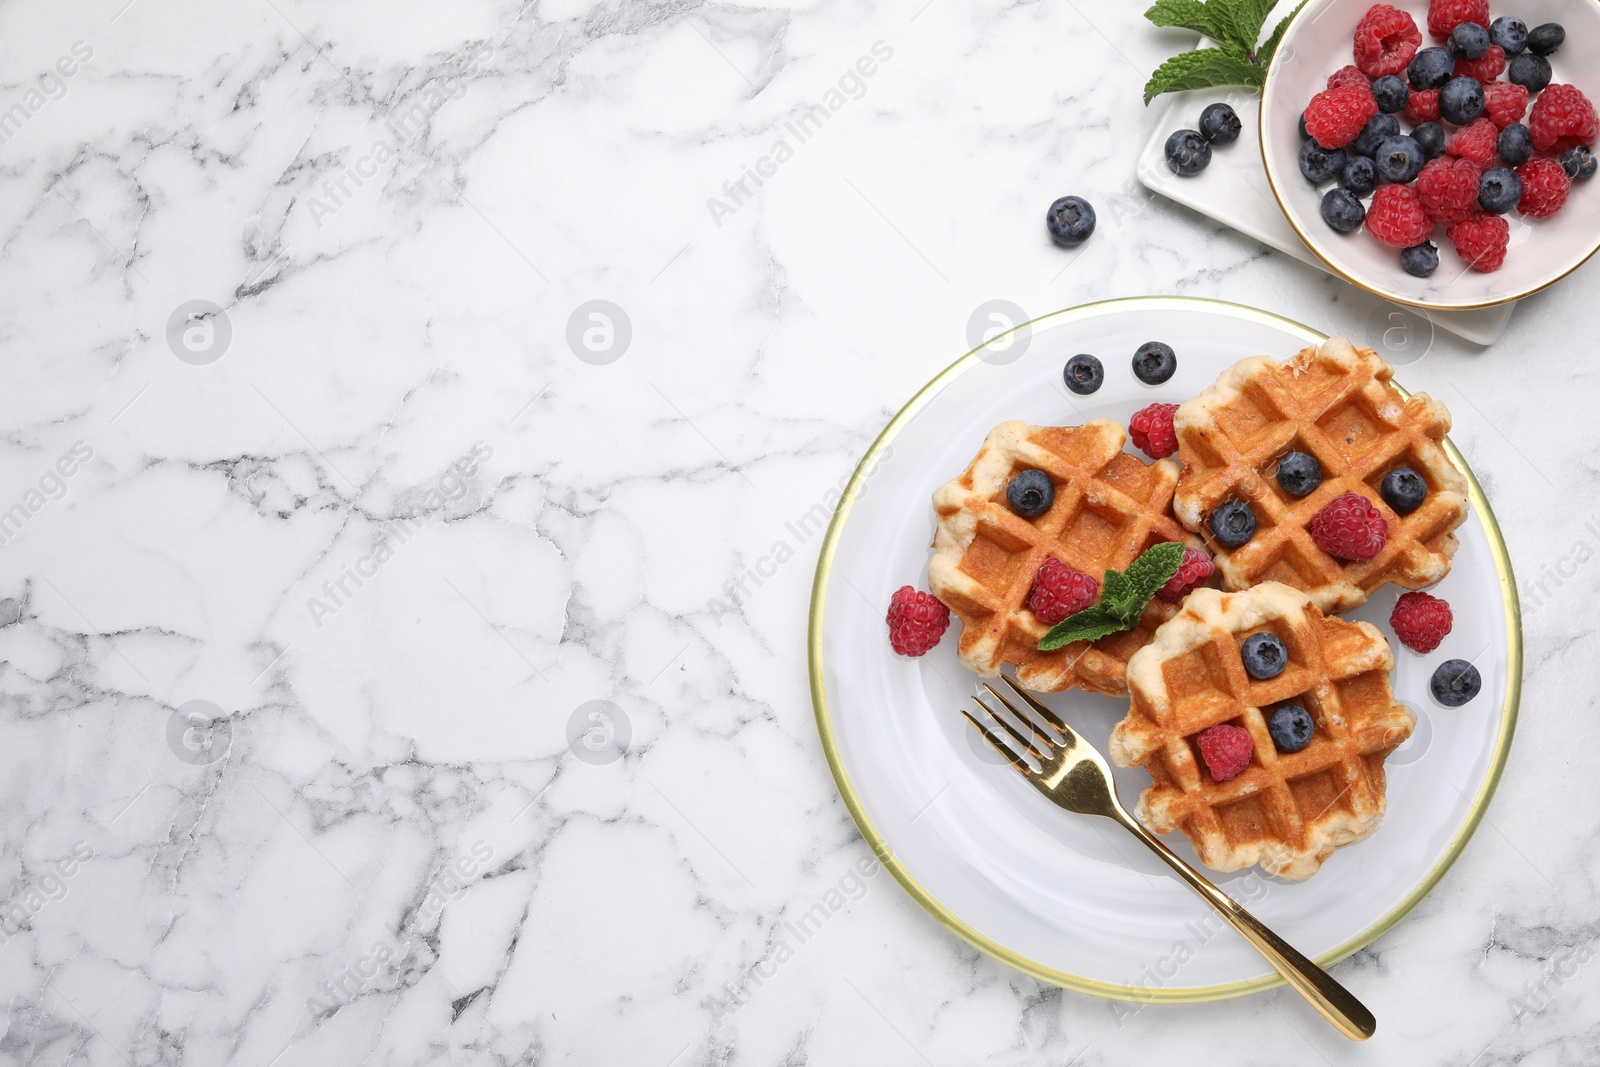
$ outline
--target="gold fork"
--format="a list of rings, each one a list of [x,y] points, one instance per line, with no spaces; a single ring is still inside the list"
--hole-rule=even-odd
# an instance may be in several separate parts
[[[1006,676],[1001,678],[1043,722],[1060,734],[1059,741],[986,681],[983,686],[1031,733],[1032,740],[976,695],[973,701],[1024,751],[1038,763],[1037,770],[1010,745],[963,708],[962,714],[1035,788],[1060,807],[1079,814],[1104,816],[1119,823],[1160,857],[1255,948],[1285,980],[1347,1037],[1360,1041],[1371,1037],[1377,1025],[1372,1014],[1361,1002],[1313,962],[1302,955],[1176,855],[1145,827],[1133,819],[1119,801],[1108,765],[1096,749],[1076,735],[1061,718]]]

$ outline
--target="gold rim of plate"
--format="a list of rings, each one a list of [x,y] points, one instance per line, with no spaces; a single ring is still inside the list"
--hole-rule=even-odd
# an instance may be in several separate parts
[[[1424,301],[1357,278],[1332,261],[1300,226],[1286,207],[1285,196],[1276,179],[1267,155],[1265,104],[1277,63],[1276,53],[1264,77],[1260,95],[1261,106],[1258,110],[1258,146],[1268,184],[1284,218],[1309,250],[1336,276],[1372,295],[1411,307],[1443,311],[1463,311],[1496,307],[1527,298],[1563,280],[1582,266],[1600,250],[1600,230],[1586,252],[1568,269],[1556,277],[1501,298],[1483,301]],[[1313,5],[1307,4],[1293,14],[1290,27],[1308,14]]]
[[[823,624],[828,585],[838,541],[866,474],[903,427],[942,389],[979,362],[993,339],[957,360],[920,389],[885,426],[857,466],[830,523],[820,551],[811,598],[808,637],[809,678],[817,728],[836,785],[863,838],[904,889],[937,920],[974,947],[1032,977],[1066,989],[1107,998],[1148,1003],[1191,1003],[1225,999],[1266,990],[1285,984],[1278,975],[1214,986],[1155,990],[1088,979],[1048,967],[981,934],[946,907],[905,869],[866,813],[842,763],[830,715],[824,681]],[[1519,603],[1508,553],[1499,526],[1477,479],[1456,446],[1447,438],[1443,446],[1468,481],[1468,496],[1488,534],[1506,615],[1508,637],[1507,689],[1497,742],[1488,770],[1465,821],[1440,860],[1397,907],[1372,926],[1316,960],[1325,967],[1355,953],[1392,928],[1426,896],[1456,860],[1482,820],[1503,771],[1513,737],[1520,698],[1523,655]],[[1320,344],[1327,336],[1293,320],[1241,304],[1195,297],[1132,297],[1098,301],[1055,312],[1014,328],[1034,333],[1114,311],[1197,311],[1272,326],[1300,336],[1308,344]]]

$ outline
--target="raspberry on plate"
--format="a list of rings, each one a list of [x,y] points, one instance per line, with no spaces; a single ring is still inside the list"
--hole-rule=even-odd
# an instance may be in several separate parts
[[[1425,654],[1434,650],[1452,629],[1453,617],[1449,604],[1444,600],[1423,592],[1406,592],[1399,597],[1390,615],[1390,624],[1400,642],[1409,649],[1420,654]]]
[[[1484,56],[1474,60],[1456,58],[1454,72],[1455,77],[1471,77],[1486,85],[1505,71],[1507,64],[1505,53],[1499,46],[1490,44]]]
[[[1210,556],[1202,550],[1189,546],[1185,546],[1184,554],[1178,570],[1174,574],[1155,594],[1168,603],[1178,603],[1188,591],[1209,577],[1214,573],[1214,565]]]
[[[1421,205],[1432,221],[1447,224],[1465,219],[1476,209],[1481,173],[1479,166],[1469,159],[1445,156],[1439,156],[1427,163],[1416,178],[1415,185]]]
[[[1546,218],[1556,213],[1566,202],[1570,189],[1571,181],[1561,163],[1549,157],[1535,157],[1518,167],[1515,172],[1521,183],[1521,197],[1516,206],[1518,211],[1533,218]]]
[[[1430,0],[1427,19],[1429,34],[1440,40],[1445,40],[1456,26],[1464,22],[1472,22],[1482,26],[1487,30],[1490,25],[1488,0]]]
[[[1344,85],[1370,86],[1370,79],[1361,70],[1351,64],[1340,68],[1330,75],[1326,83],[1326,88],[1334,88]]]
[[[1343,85],[1316,93],[1305,110],[1306,131],[1320,145],[1329,149],[1340,148],[1352,141],[1360,134],[1367,121],[1377,114],[1377,105],[1369,86]]]
[[[1162,459],[1175,454],[1178,449],[1174,426],[1174,414],[1180,405],[1165,403],[1154,403],[1136,413],[1130,421],[1129,432],[1134,444],[1153,459]]]
[[[1382,243],[1402,249],[1420,244],[1432,235],[1434,224],[1426,212],[1414,187],[1409,185],[1389,184],[1377,189],[1367,210],[1365,224],[1369,232]]]
[[[1509,225],[1503,217],[1479,211],[1465,219],[1447,226],[1446,234],[1456,252],[1473,270],[1485,273],[1495,271],[1503,264],[1509,240]]]
[[[907,584],[893,594],[887,616],[891,644],[895,651],[904,656],[917,657],[925,654],[938,644],[950,623],[949,609],[930,593],[919,591]]]
[[[1412,59],[1421,43],[1421,35],[1412,16],[1388,4],[1378,4],[1371,7],[1359,22],[1354,35],[1353,57],[1360,72],[1372,78],[1401,73]]]
[[[1028,607],[1043,624],[1052,626],[1093,605],[1099,597],[1099,582],[1091,576],[1078,571],[1054,557],[1047,557],[1037,572],[1029,595]]]
[[[1440,119],[1439,104],[1439,89],[1411,90],[1403,114],[1413,125],[1428,122],[1436,122]]]
[[[1550,84],[1535,99],[1527,125],[1532,136],[1534,146],[1538,151],[1558,153],[1577,145],[1592,145],[1600,135],[1600,119],[1594,106],[1580,90],[1572,85]]]
[[[1499,129],[1504,130],[1507,126],[1520,122],[1526,112],[1529,96],[1527,89],[1509,82],[1484,82],[1483,89],[1485,100],[1484,114],[1492,120]]]
[[[1447,154],[1472,160],[1481,168],[1489,167],[1495,157],[1499,132],[1493,121],[1486,117],[1480,117],[1467,126],[1460,129],[1446,141],[1445,150]]]
[[[1221,783],[1235,778],[1249,766],[1254,752],[1254,744],[1249,732],[1241,727],[1223,722],[1200,732],[1195,739],[1203,762],[1214,781]]]
[[[1331,556],[1348,561],[1365,561],[1379,554],[1387,543],[1388,523],[1367,498],[1348,491],[1333,500],[1314,516],[1310,526],[1310,533],[1317,546]]]

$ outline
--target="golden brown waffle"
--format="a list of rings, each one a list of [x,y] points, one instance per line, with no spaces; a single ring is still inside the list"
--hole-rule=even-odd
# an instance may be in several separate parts
[[[1411,735],[1416,715],[1394,699],[1389,678],[1394,659],[1384,636],[1371,625],[1322,615],[1307,594],[1277,582],[1235,593],[1198,588],[1129,664],[1130,711],[1111,733],[1110,753],[1119,766],[1145,766],[1154,781],[1137,802],[1137,816],[1157,834],[1183,830],[1206,866],[1227,872],[1258,863],[1269,873],[1297,880],[1314,874],[1336,847],[1365,837],[1380,825],[1385,805],[1384,759]],[[1199,756],[1195,735],[1222,722],[1248,730],[1255,745],[1251,765],[1229,782],[1216,783]],[[1288,648],[1289,663],[1276,679],[1257,681],[1245,672],[1239,650],[1244,639],[1262,630],[1274,632]],[[1296,754],[1278,753],[1266,724],[1272,710],[1293,703],[1309,711],[1316,728],[1310,743]]]
[[[1405,399],[1390,381],[1393,369],[1372,350],[1355,348],[1338,336],[1285,362],[1254,356],[1231,367],[1214,385],[1176,411],[1175,424],[1184,468],[1173,505],[1183,525],[1202,533],[1214,557],[1224,589],[1239,590],[1273,580],[1307,591],[1323,611],[1343,611],[1363,604],[1371,592],[1388,581],[1413,589],[1435,584],[1447,573],[1458,542],[1451,531],[1466,519],[1466,482],[1440,445],[1451,424],[1447,409],[1423,393]],[[1389,524],[1386,547],[1374,558],[1358,562],[1341,561],[1320,550],[1308,531],[1312,518],[1330,502],[1349,491],[1369,500]],[[1208,524],[1214,510],[1228,500],[1245,500],[1256,514],[1257,532],[1247,544],[1231,551],[1215,541]],[[1403,518],[1384,502],[1378,488],[1385,474],[1401,465],[1415,469],[1428,485],[1429,493],[1419,508]],[[1309,496],[1295,500],[1276,481],[1277,460],[1293,450],[1309,453],[1321,463],[1323,481]]]
[[[1014,420],[995,427],[965,473],[940,487],[932,498],[938,521],[929,573],[930,589],[963,623],[958,647],[962,663],[982,676],[995,676],[1004,663],[1015,664],[1018,682],[1033,690],[1051,692],[1076,687],[1113,695],[1126,694],[1126,661],[1177,608],[1153,598],[1138,627],[1091,643],[1075,643],[1045,654],[1035,646],[1049,629],[1025,606],[1037,571],[1048,555],[1101,581],[1107,568],[1122,570],[1147,548],[1170,540],[1199,546],[1171,516],[1170,505],[1179,467],[1168,459],[1149,465],[1122,450],[1127,434],[1117,423],[1097,419],[1076,428],[1038,427]],[[1017,516],[1006,503],[1006,486],[1014,474],[1030,467],[1047,472],[1056,486],[1051,510],[1033,520]]]

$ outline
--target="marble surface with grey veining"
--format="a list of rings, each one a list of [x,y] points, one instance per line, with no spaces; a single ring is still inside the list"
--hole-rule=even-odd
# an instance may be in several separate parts
[[[1390,311],[1344,284],[1139,190],[1131,169],[1151,123],[1139,95],[1147,71],[1193,39],[1144,24],[1137,5],[904,3],[731,6],[672,0],[320,4],[302,0],[68,0],[0,7],[0,522],[0,1061],[22,1064],[633,1064],[637,1065],[1291,1063],[1592,1064],[1600,1060],[1600,787],[1595,776],[1600,458],[1597,267],[1520,306],[1503,341],[1482,351],[1444,334],[1414,341],[1405,380],[1441,396],[1502,520],[1525,595],[1528,672],[1518,741],[1489,816],[1453,870],[1406,921],[1335,970],[1384,1020],[1370,1046],[1344,1042],[1289,992],[1120,1015],[1104,1002],[1041,985],[968,948],[875,868],[830,779],[808,701],[804,633],[817,537],[792,538],[784,526],[848,473],[890,413],[968,345],[973,311],[1002,298],[1034,315],[1101,297],[1163,292],[1233,299],[1375,341]],[[1068,191],[1101,204],[1100,233],[1074,254],[1048,243],[1043,208]],[[798,944],[785,924],[820,900],[839,902],[825,927]]]

